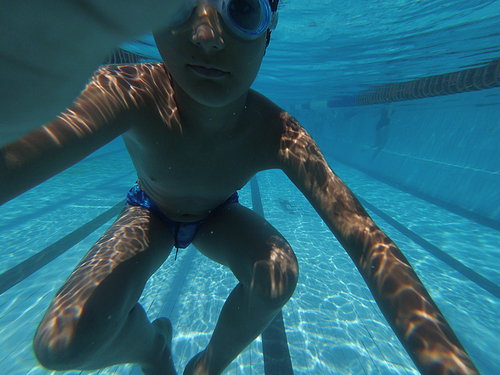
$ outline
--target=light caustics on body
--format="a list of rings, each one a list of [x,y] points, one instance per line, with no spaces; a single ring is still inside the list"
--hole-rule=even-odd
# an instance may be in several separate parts
[[[386,318],[421,372],[425,374],[479,374],[463,347],[403,254],[390,238],[381,231],[345,184],[331,170],[317,145],[308,133],[290,115],[283,113],[284,132],[281,141],[280,155],[290,168],[298,170],[305,189],[304,193],[322,216],[325,221],[352,259],[368,285]]]

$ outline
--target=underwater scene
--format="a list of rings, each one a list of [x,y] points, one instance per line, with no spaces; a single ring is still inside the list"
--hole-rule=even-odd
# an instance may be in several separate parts
[[[403,252],[481,375],[500,375],[500,47],[499,42],[500,0],[445,0],[317,1],[279,0],[279,20],[252,88],[269,98],[295,118],[316,141],[331,169],[346,183],[381,230],[389,236]],[[304,375],[309,374],[421,374],[384,315],[353,260],[312,205],[282,170],[271,169],[259,172],[239,192],[239,202],[265,218],[285,237],[296,255],[300,271],[295,292],[271,324],[225,369],[224,374]],[[97,370],[50,371],[41,365],[33,352],[33,337],[52,299],[88,251],[114,222],[124,206],[127,193],[139,177],[122,138],[118,137],[80,162],[0,206],[0,375],[96,374],[142,375],[140,366],[126,363]],[[207,347],[226,299],[239,282],[230,269],[207,258],[192,244],[173,252],[147,282],[139,301],[150,321],[166,316],[173,325],[172,354],[179,375],[193,356]],[[106,63],[162,61],[150,33],[122,45]]]

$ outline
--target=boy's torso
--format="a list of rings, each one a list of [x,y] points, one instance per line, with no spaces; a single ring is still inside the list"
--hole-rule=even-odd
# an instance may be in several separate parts
[[[130,130],[122,135],[138,174],[141,188],[154,200],[167,217],[180,221],[195,221],[207,216],[209,212],[227,199],[234,191],[243,187],[256,172],[277,167],[277,157],[282,129],[281,110],[269,100],[252,90],[248,94],[243,114],[231,129],[220,131],[197,129],[187,126],[171,113],[176,113],[176,105],[174,99],[164,100],[168,96],[173,97],[169,77],[163,69],[153,69],[154,83],[148,81],[152,77],[141,77],[148,89],[143,91],[146,98],[128,120],[132,122]],[[153,85],[156,92],[151,93]],[[154,64],[154,68],[163,66]],[[140,81],[135,79],[133,85]]]

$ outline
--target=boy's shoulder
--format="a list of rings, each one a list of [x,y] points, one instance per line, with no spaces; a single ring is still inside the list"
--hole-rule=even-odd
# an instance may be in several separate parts
[[[173,94],[172,81],[169,73],[162,62],[156,63],[118,64],[103,65],[96,71],[89,84],[87,92],[91,96],[96,95],[100,98],[103,98],[103,103],[113,106],[111,103],[120,103],[126,108],[132,108],[141,109],[150,112],[151,110],[157,111],[164,121],[169,121],[172,111],[171,106],[174,105],[172,98]]]
[[[274,133],[277,137],[283,131],[283,114],[285,111],[279,106],[267,97],[257,91],[250,89],[247,96],[246,106],[247,110],[247,120],[252,121],[252,128],[259,133],[259,128],[261,133],[262,134],[267,134]]]
[[[249,101],[262,118],[266,120],[266,122],[270,121],[277,124],[282,131],[285,131],[290,128],[296,131],[303,128],[297,119],[277,104],[262,94],[250,88],[249,95]]]
[[[253,89],[249,89],[246,105],[251,109],[255,111],[264,119],[278,119],[282,117],[283,113],[286,113],[283,108],[282,108],[270,99],[261,93]]]

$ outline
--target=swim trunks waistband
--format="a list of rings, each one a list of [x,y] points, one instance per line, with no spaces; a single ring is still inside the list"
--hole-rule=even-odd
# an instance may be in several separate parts
[[[210,213],[207,217],[195,222],[180,222],[170,219],[164,215],[156,204],[146,193],[142,191],[137,183],[136,183],[127,194],[127,198],[126,205],[139,206],[145,208],[158,215],[167,226],[174,236],[175,243],[175,247],[184,249],[190,245],[198,230],[204,222],[214,215],[218,209],[230,203],[238,203],[239,199],[238,193],[236,192],[232,195],[223,203]]]

